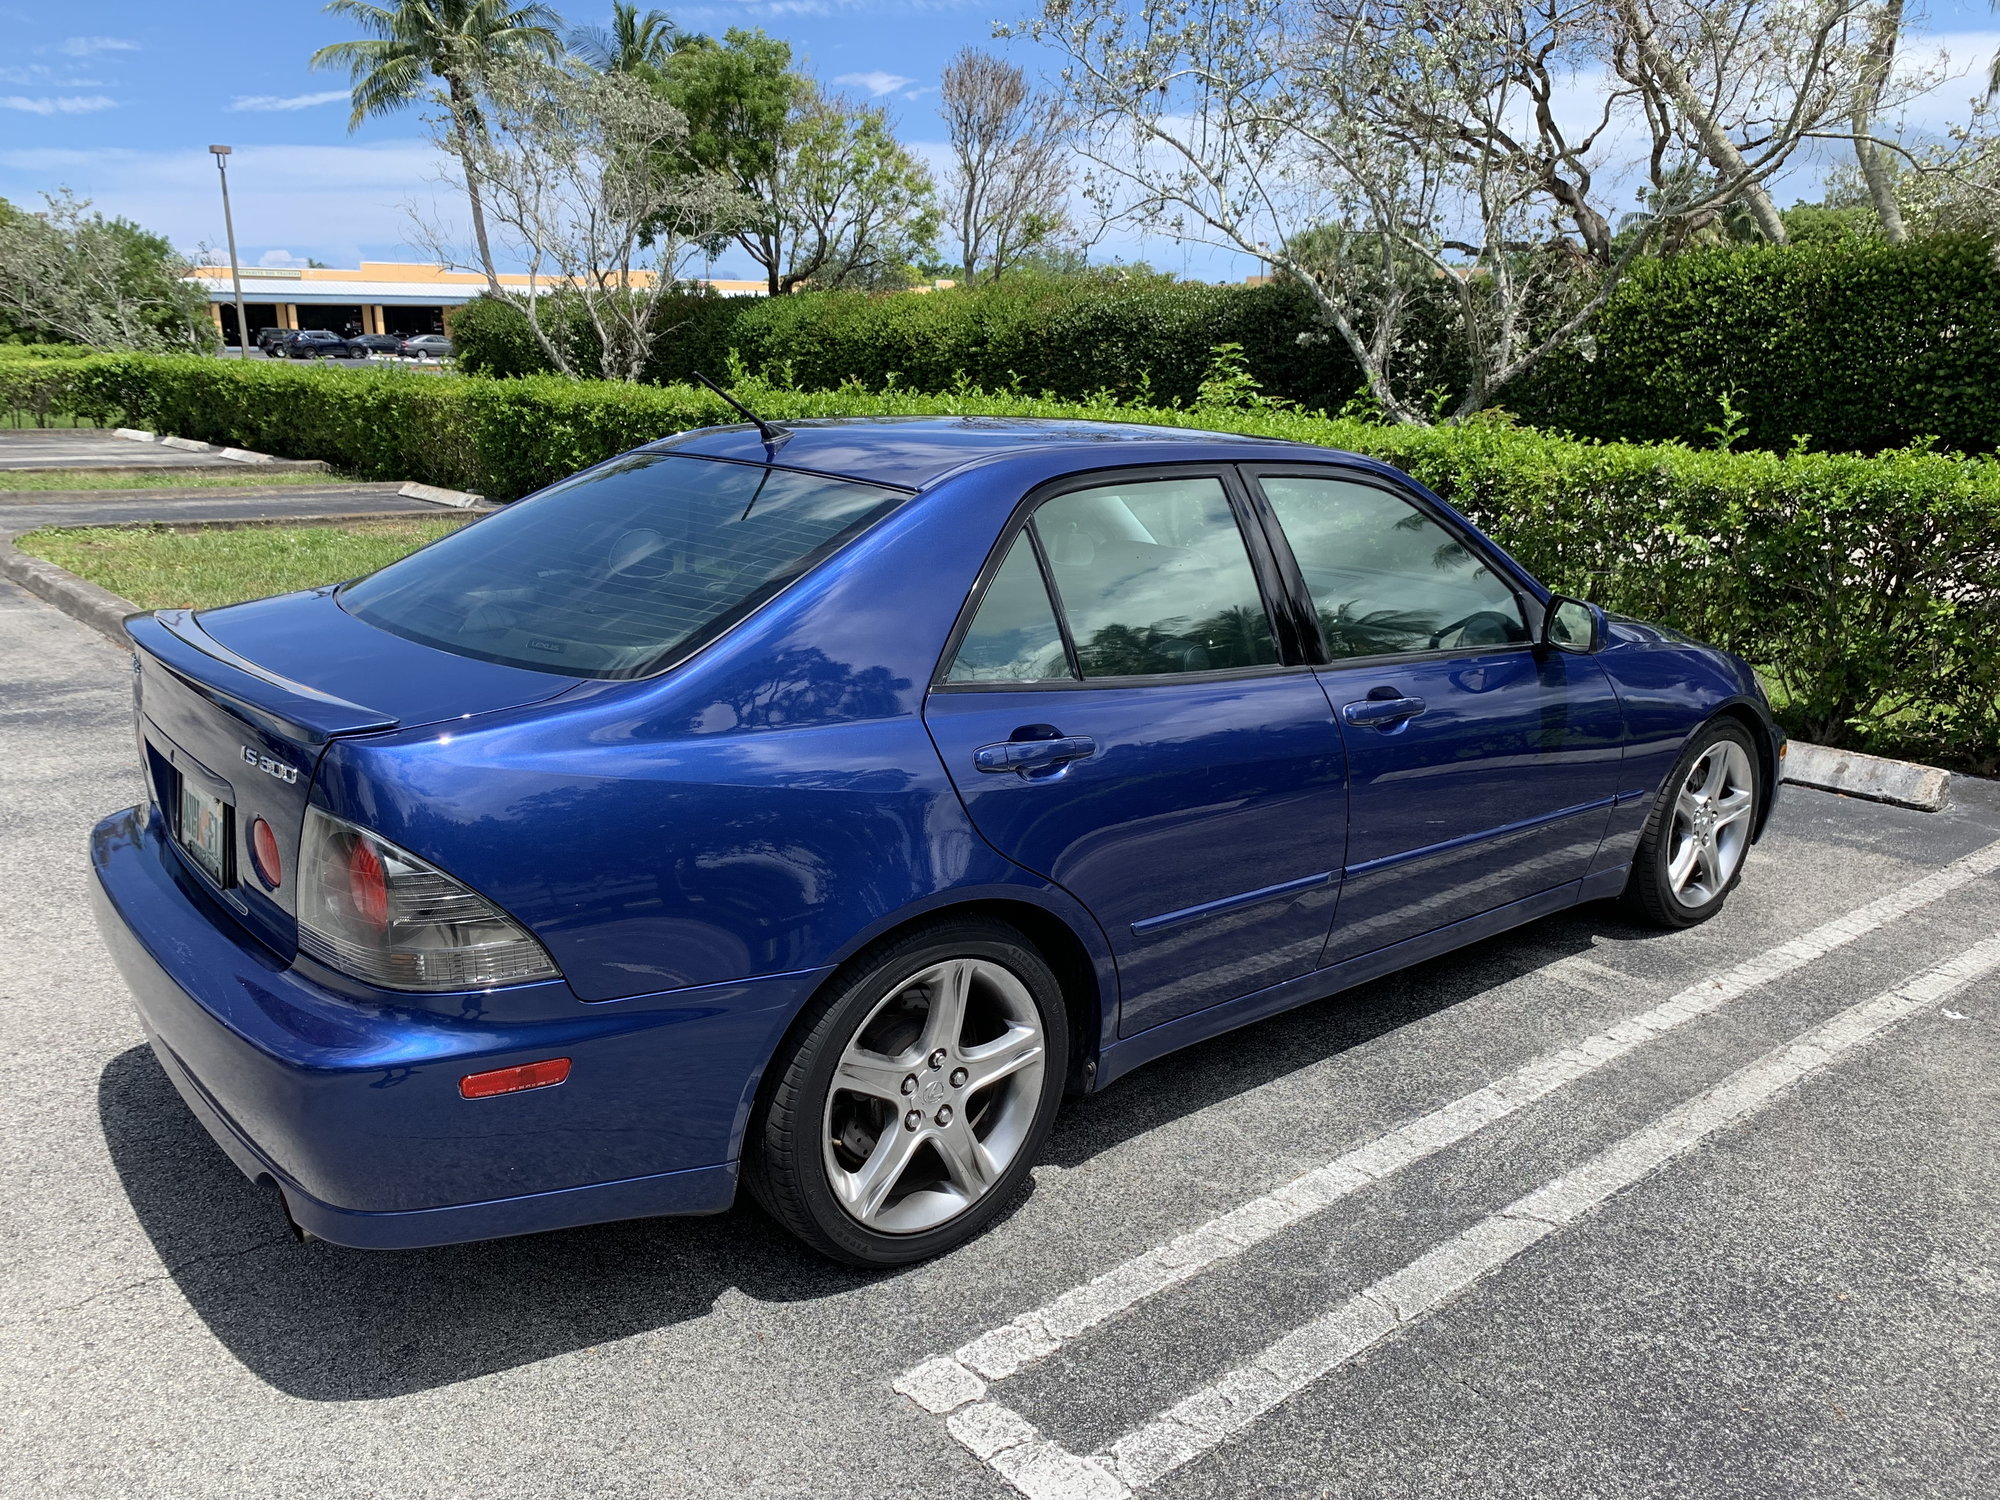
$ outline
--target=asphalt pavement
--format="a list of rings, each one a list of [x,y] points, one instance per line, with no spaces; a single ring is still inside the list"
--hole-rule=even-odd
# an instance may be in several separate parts
[[[859,1273],[820,1262],[747,1206],[715,1218],[602,1226],[484,1245],[380,1255],[297,1243],[185,1111],[149,1054],[87,914],[84,836],[98,816],[138,799],[125,656],[35,598],[0,584],[0,1057],[0,1236],[0,1455],[7,1493],[38,1497],[1046,1496],[1634,1497],[1993,1497],[2000,1476],[2000,788],[1959,779],[1948,811],[1929,815],[1790,788],[1724,915],[1685,934],[1647,933],[1603,907],[1573,912],[1168,1058],[1067,1109],[1025,1199],[976,1244],[901,1273]]]

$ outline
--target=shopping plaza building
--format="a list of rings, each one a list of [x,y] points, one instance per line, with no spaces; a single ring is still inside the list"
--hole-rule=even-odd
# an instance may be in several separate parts
[[[327,329],[343,335],[370,333],[403,336],[444,332],[446,312],[478,297],[487,287],[485,275],[431,264],[364,261],[355,269],[239,267],[245,315],[253,338],[260,329]],[[200,266],[190,274],[205,285],[212,316],[226,345],[238,344],[236,310],[229,266]],[[721,296],[761,296],[766,292],[765,282],[745,280],[697,280]],[[504,273],[498,278],[507,290],[530,291],[530,277]],[[544,277],[538,284],[545,291],[551,283]]]

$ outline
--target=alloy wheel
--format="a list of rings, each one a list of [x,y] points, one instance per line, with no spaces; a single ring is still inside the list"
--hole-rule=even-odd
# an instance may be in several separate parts
[[[849,1040],[835,1068],[823,1118],[823,1161],[834,1196],[846,1213],[867,1228],[887,1234],[917,1234],[955,1218],[987,1195],[1020,1153],[1034,1126],[1048,1053],[1040,1013],[1026,984],[1006,967],[988,959],[954,958],[923,968],[879,1002]]]
[[[1724,738],[1710,745],[1695,761],[1676,796],[1669,839],[1668,882],[1676,900],[1688,909],[1704,906],[1725,892],[1748,850],[1756,782],[1747,752],[1735,740]]]

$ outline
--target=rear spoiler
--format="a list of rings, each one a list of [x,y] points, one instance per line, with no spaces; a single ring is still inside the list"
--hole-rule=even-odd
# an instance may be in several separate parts
[[[199,692],[238,717],[268,724],[291,740],[319,745],[336,736],[386,731],[398,727],[399,719],[281,677],[242,657],[206,633],[190,610],[167,610],[129,617],[124,625],[135,646]]]

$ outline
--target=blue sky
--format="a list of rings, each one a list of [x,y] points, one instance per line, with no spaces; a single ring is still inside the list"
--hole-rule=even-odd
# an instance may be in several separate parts
[[[340,266],[359,260],[410,258],[406,204],[452,204],[414,111],[347,130],[344,78],[306,67],[313,49],[353,33],[309,0],[211,0],[191,9],[144,0],[85,0],[55,6],[0,2],[0,197],[32,204],[38,191],[63,185],[167,235],[188,252],[224,240],[210,142],[233,144],[231,179],[241,255],[246,263],[301,264],[307,255]],[[979,45],[1012,55],[1035,73],[1050,64],[1038,49],[992,41],[992,24],[1026,15],[1033,0],[711,0],[668,10],[681,26],[717,33],[731,26],[756,26],[787,40],[821,81],[891,106],[905,141],[932,151],[943,138],[934,107],[937,74],[960,46]],[[1959,75],[1918,110],[1918,127],[1961,113],[1973,85],[1963,76],[2000,48],[2000,18],[1985,0],[1937,0],[1922,26]],[[1101,249],[1208,279],[1235,279],[1256,268],[1217,251],[1114,233]],[[577,0],[561,8],[571,22],[603,23],[609,0]],[[1808,166],[1780,198],[1811,194],[1814,170]],[[741,258],[724,258],[715,274],[749,274]]]

